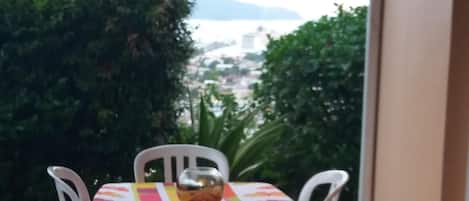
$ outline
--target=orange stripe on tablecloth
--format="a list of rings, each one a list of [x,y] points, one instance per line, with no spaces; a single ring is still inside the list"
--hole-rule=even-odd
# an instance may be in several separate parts
[[[223,195],[223,197],[225,200],[226,201],[240,201],[240,200],[236,195],[231,186],[229,183],[225,183]]]
[[[95,194],[98,195],[103,195],[111,197],[123,198],[124,197],[120,194],[114,192],[108,191],[99,191]]]

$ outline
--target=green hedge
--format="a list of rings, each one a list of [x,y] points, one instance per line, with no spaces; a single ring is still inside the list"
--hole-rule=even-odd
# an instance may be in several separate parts
[[[103,183],[111,181],[132,180],[132,162],[137,152],[145,148],[166,142],[167,137],[176,131],[177,110],[174,104],[181,94],[184,67],[193,51],[191,38],[183,19],[189,15],[192,3],[187,0],[140,0],[136,1],[122,0],[1,0],[0,8],[0,201],[20,200],[49,201],[57,199],[52,180],[46,175],[46,167],[50,165],[64,165],[76,170],[84,179],[92,193]]]
[[[269,178],[275,183],[283,188],[291,195],[295,197],[307,179],[314,174],[327,169],[343,169],[351,173],[351,179],[340,200],[356,200],[358,180],[362,102],[367,7],[362,7],[346,10],[339,6],[337,16],[331,17],[323,17],[316,21],[308,22],[292,33],[275,40],[271,40],[265,53],[265,63],[263,67],[264,72],[261,76],[262,84],[256,87],[256,100],[263,104],[270,105],[270,109],[264,114],[269,120],[284,114],[287,118],[287,123],[291,128],[284,134],[283,139],[270,159],[270,167],[265,169],[262,178]]]

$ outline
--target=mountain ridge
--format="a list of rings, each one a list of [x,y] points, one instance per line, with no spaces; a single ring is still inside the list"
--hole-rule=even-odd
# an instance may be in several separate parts
[[[287,9],[276,7],[266,7],[248,3],[240,2],[233,0],[196,0],[194,10],[191,16],[191,19],[223,20],[292,20],[301,19],[301,16],[297,13],[293,11]]]

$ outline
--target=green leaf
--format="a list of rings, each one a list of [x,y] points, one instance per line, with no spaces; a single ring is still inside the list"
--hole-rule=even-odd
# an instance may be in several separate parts
[[[277,139],[284,129],[284,124],[276,122],[272,122],[262,128],[253,134],[251,138],[246,139],[244,143],[240,147],[236,154],[231,167],[233,172],[241,173],[259,161],[263,157],[263,153],[267,151],[272,148]]]
[[[241,142],[245,136],[244,132],[247,124],[248,124],[253,120],[255,113],[253,112],[246,114],[245,118],[240,121],[237,126],[236,126],[228,133],[226,137],[223,138],[221,144],[220,148],[223,153],[227,156],[228,160],[229,161],[233,161],[237,150],[239,147]]]
[[[244,178],[248,177],[254,172],[262,166],[266,161],[266,159],[264,159],[242,170],[241,172],[237,173],[236,178],[240,178],[240,179],[244,180]]]
[[[223,114],[215,120],[215,122],[213,130],[211,133],[210,139],[210,143],[206,146],[214,147],[212,148],[217,148],[220,142],[219,142],[221,138],[225,124],[225,120],[228,115],[230,111],[230,108],[226,108],[223,112]]]
[[[200,105],[199,124],[199,133],[198,131],[199,137],[199,145],[209,146],[211,127],[213,126],[213,122],[212,124],[213,119],[210,117],[210,113],[204,101],[203,97],[201,97],[200,101]]]

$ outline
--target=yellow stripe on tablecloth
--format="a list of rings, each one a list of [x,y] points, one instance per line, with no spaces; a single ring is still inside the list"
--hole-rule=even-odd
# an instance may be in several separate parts
[[[177,195],[176,187],[172,184],[165,184],[164,187],[170,201],[179,201],[179,199]]]
[[[156,187],[155,183],[135,183],[137,189],[138,188],[156,188],[155,185]]]
[[[137,187],[138,183],[132,183],[131,185],[131,189],[133,197],[134,197],[134,201],[140,201],[140,199],[137,193]]]

